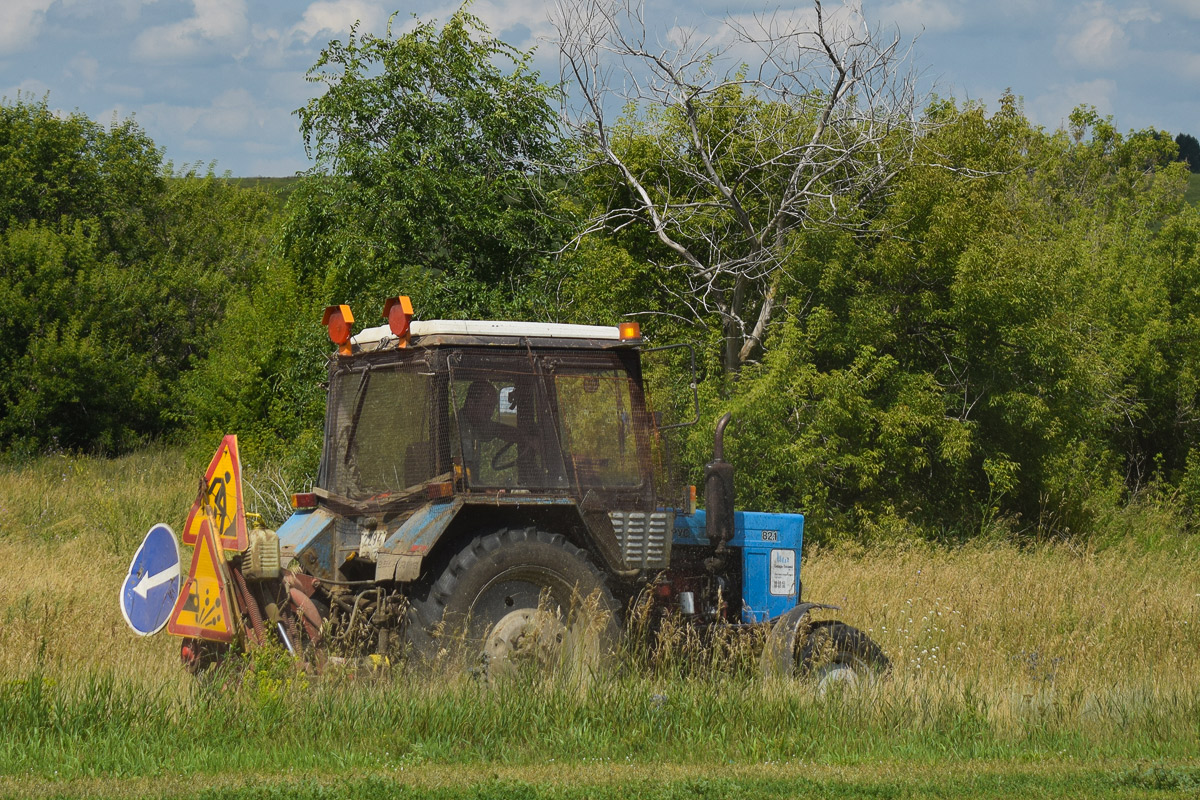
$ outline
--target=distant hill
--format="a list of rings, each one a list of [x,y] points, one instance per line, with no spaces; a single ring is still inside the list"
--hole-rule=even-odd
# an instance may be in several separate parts
[[[282,200],[286,200],[297,184],[300,179],[297,175],[288,177],[249,177],[231,178],[231,183],[240,186],[261,188],[278,195]]]
[[[243,177],[229,179],[236,185],[262,188],[278,196],[285,202],[301,178],[297,176],[289,177]],[[1185,195],[1187,202],[1200,208],[1200,173],[1192,173],[1189,178],[1189,183]]]

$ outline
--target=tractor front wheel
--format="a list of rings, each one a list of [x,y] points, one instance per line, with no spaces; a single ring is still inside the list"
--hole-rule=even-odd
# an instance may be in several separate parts
[[[874,682],[890,671],[890,662],[879,646],[868,636],[858,629],[837,621],[813,623],[798,652],[798,669],[800,674],[815,681],[818,694],[823,694],[840,687],[847,688]]]

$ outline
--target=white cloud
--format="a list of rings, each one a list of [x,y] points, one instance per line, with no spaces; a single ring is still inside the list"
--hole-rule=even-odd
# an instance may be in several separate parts
[[[0,54],[7,54],[19,52],[32,46],[39,32],[47,10],[51,7],[56,0],[3,0],[0,4]]]
[[[499,35],[511,29],[523,27],[528,29],[529,34],[524,41],[507,41],[512,45],[521,49],[528,49],[537,44],[537,39],[553,36],[553,28],[550,22],[549,4],[541,0],[479,0],[467,8],[468,12],[477,16],[485,23],[493,34]],[[457,6],[448,6],[437,15],[440,20],[445,20],[456,10]]]
[[[179,105],[168,103],[153,103],[137,106],[137,121],[156,143],[166,148],[166,157],[174,162],[174,169],[182,169],[198,161],[204,170],[211,159],[218,158],[217,172],[230,168],[240,175],[290,174],[296,170],[306,168],[295,124],[288,109],[265,101],[249,88],[233,88],[222,92],[206,105]],[[106,120],[116,113],[119,118],[129,117],[130,109],[122,104],[101,113],[96,119]]]
[[[1101,0],[1080,5],[1067,21],[1069,29],[1058,37],[1059,54],[1080,67],[1097,70],[1109,70],[1124,68],[1131,55],[1129,29],[1133,23],[1159,23],[1162,18],[1160,14],[1145,6],[1137,6],[1125,9],[1116,9]]]
[[[239,88],[228,90],[217,96],[211,104],[188,130],[188,133],[214,139],[232,139],[259,135],[272,117],[276,116],[276,109],[266,107],[260,102],[246,89]]]
[[[265,74],[263,86],[266,96],[270,97],[277,103],[289,109],[293,109],[303,104],[317,91],[312,84],[307,81],[302,72],[292,71],[279,71]]]
[[[1191,82],[1200,81],[1200,53],[1189,51],[1164,51],[1159,54],[1158,62],[1166,74],[1174,74]]]
[[[389,14],[381,0],[319,0],[306,6],[297,22],[276,27],[253,23],[250,33],[253,44],[247,51],[247,55],[252,54],[256,67],[270,71],[304,69],[315,60],[317,50],[330,39],[344,36],[356,22],[360,22],[359,32],[381,35],[385,32]],[[405,29],[404,19],[397,18],[397,25],[393,32],[398,33]]]
[[[43,97],[50,91],[50,86],[39,80],[30,78],[22,81],[0,91],[0,95],[10,101],[14,101],[19,94],[26,99],[40,100]]]
[[[1117,66],[1127,50],[1128,38],[1123,28],[1114,20],[1104,16],[1087,21],[1081,28],[1062,38],[1061,45],[1066,55],[1081,66],[1094,69],[1106,69]]]
[[[233,88],[220,93],[206,106],[194,106],[159,103],[148,104],[139,110],[139,119],[155,139],[201,141],[209,142],[209,152],[216,153],[229,148],[226,146],[216,147],[215,142],[264,141],[280,141],[297,138],[296,128],[290,117],[290,109],[264,102],[246,88]]]
[[[64,68],[64,75],[71,80],[84,88],[91,88],[96,85],[100,71],[100,62],[86,53],[80,53],[67,62]]]
[[[127,83],[114,82],[110,82],[103,85],[101,90],[104,95],[114,98],[126,99],[132,101],[140,101],[145,97],[146,91],[144,87]]]
[[[1116,82],[1109,79],[1098,79],[1090,81],[1059,84],[1051,84],[1048,90],[1026,103],[1026,111],[1032,121],[1049,129],[1056,129],[1066,126],[1069,115],[1078,105],[1093,105],[1101,115],[1108,115],[1113,113],[1117,90]]]
[[[167,141],[175,142],[184,136],[199,120],[205,109],[194,107],[171,105],[163,103],[150,103],[137,107],[137,119],[141,125],[160,146]],[[132,110],[122,103],[103,113],[105,117],[114,113],[122,117],[128,116]]]
[[[100,19],[110,22],[116,19],[132,22],[138,18],[143,7],[159,1],[157,0],[57,0],[58,8],[62,10],[64,16],[77,20],[96,20]]]
[[[194,15],[176,23],[149,28],[142,32],[134,42],[133,53],[136,58],[152,62],[169,62],[184,61],[209,52],[215,46],[230,48],[238,46],[243,42],[248,30],[245,0],[193,0]]]
[[[388,14],[380,3],[369,0],[320,0],[309,5],[305,10],[300,21],[291,29],[291,33],[297,35],[304,41],[310,41],[322,35],[347,33],[356,21],[361,21],[360,32],[383,33]]]
[[[731,15],[723,19],[709,19],[710,27],[703,29],[711,36],[707,44],[698,38],[693,41],[705,47],[722,48],[725,63],[760,65],[766,56],[766,46],[758,43],[773,40],[786,42],[786,46],[772,53],[775,60],[805,60],[803,49],[816,46],[817,15],[812,7],[794,7],[762,12]],[[860,34],[866,24],[858,5],[842,4],[824,12],[823,25],[826,35],[835,40]]]
[[[814,9],[807,7],[779,9],[771,11],[729,15],[723,18],[708,18],[706,30],[720,37],[726,36],[725,32],[732,28],[760,33],[787,34],[815,31],[817,24],[817,17]],[[841,20],[854,13],[844,8],[834,8],[832,19]],[[826,25],[831,17],[827,12]]]
[[[932,32],[945,32],[959,29],[963,23],[963,15],[945,0],[898,0],[884,5],[879,9],[879,18],[883,23],[895,25],[912,34],[920,30]]]
[[[1163,0],[1165,5],[1193,19],[1200,19],[1200,0]]]

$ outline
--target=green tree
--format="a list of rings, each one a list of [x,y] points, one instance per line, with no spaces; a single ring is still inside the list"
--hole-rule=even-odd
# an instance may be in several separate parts
[[[1175,141],[1178,148],[1178,159],[1187,163],[1190,171],[1194,173],[1200,173],[1200,142],[1194,136],[1185,133],[1181,133],[1176,136]]]
[[[898,172],[888,194],[871,207],[872,228],[813,226],[793,231],[789,258],[779,265],[780,310],[760,360],[746,364],[732,382],[719,378],[724,343],[711,322],[705,329],[704,423],[687,435],[685,464],[694,470],[710,458],[712,422],[726,409],[736,414],[726,444],[738,464],[740,501],[744,506],[806,512],[817,536],[888,536],[915,528],[936,536],[968,536],[995,524],[1058,534],[1090,530],[1148,487],[1182,485],[1200,499],[1200,456],[1196,456],[1197,340],[1191,276],[1196,265],[1196,213],[1181,203],[1186,177],[1169,138],[1153,130],[1120,134],[1110,120],[1082,107],[1063,131],[1047,132],[1028,123],[1015,96],[1006,95],[991,115],[978,105],[936,101],[927,110],[913,163]],[[566,308],[649,310],[648,332],[688,339],[686,287],[653,264],[665,254],[646,226],[628,226],[585,237],[569,256],[578,285],[564,271],[557,295]],[[639,165],[660,163],[652,137],[630,138],[624,153],[636,153]],[[595,170],[581,186],[598,202],[611,195],[614,178]]]
[[[177,430],[186,420],[178,378],[204,359],[231,297],[266,279],[264,255],[270,245],[270,221],[276,212],[264,193],[240,190],[212,176],[164,171],[159,150],[132,121],[117,121],[105,128],[80,114],[61,116],[49,112],[46,102],[0,104],[0,324],[0,447],[25,451],[56,448],[114,453]]]
[[[3,229],[28,224],[54,225],[63,219],[96,219],[104,248],[119,250],[131,258],[138,252],[140,228],[147,210],[162,190],[161,153],[133,120],[118,120],[107,128],[77,112],[61,117],[50,110],[45,99],[35,101],[20,97],[13,103],[0,103],[0,225]]]
[[[495,316],[519,307],[518,295],[528,289],[524,277],[559,244],[563,229],[548,195],[559,174],[566,148],[556,128],[555,92],[528,69],[530,56],[492,38],[478,19],[460,10],[440,29],[431,22],[421,22],[409,33],[379,37],[352,33],[346,42],[332,41],[307,76],[325,90],[298,111],[301,131],[316,165],[290,201],[285,243],[301,282],[322,302],[363,302],[373,315],[386,297],[401,292],[413,296],[423,314]]]
[[[156,409],[164,391],[153,370],[152,341],[138,341],[136,314],[140,307],[138,264],[146,249],[144,230],[155,198],[163,189],[159,151],[132,121],[116,122],[107,129],[78,113],[60,117],[50,111],[45,101],[18,100],[0,105],[0,264],[0,409],[0,442],[8,446],[117,449],[131,445],[138,437],[161,429]]]
[[[864,238],[838,233],[808,234],[808,257],[795,262],[787,274],[791,322],[775,340],[762,366],[743,373],[730,400],[753,432],[742,446],[755,453],[744,485],[772,507],[802,508],[827,521],[826,529],[858,535],[890,530],[895,520],[914,522],[927,531],[967,534],[1000,517],[1019,527],[1060,533],[1085,530],[1153,479],[1155,468],[1178,475],[1186,466],[1188,447],[1196,433],[1187,410],[1194,404],[1194,349],[1170,292],[1180,292],[1192,253],[1190,228],[1181,225],[1182,166],[1170,165],[1172,142],[1149,131],[1123,136],[1090,108],[1077,110],[1067,131],[1047,133],[1030,125],[1010,95],[995,114],[938,102],[928,112],[931,133],[921,143],[930,163],[914,165],[900,176],[883,214],[883,234]],[[1174,268],[1161,254],[1168,233]]]

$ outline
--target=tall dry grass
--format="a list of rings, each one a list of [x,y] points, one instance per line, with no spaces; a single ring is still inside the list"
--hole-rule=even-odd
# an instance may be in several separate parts
[[[827,614],[863,629],[879,642],[894,664],[890,678],[838,699],[816,697],[803,683],[762,681],[753,674],[753,635],[706,640],[681,627],[663,648],[632,647],[625,665],[584,693],[535,680],[513,692],[479,693],[468,678],[420,680],[399,670],[390,686],[295,681],[275,674],[246,701],[199,695],[178,664],[176,640],[164,634],[144,640],[129,632],[118,609],[117,592],[133,550],[152,522],[164,521],[180,529],[204,466],[170,450],[156,450],[110,461],[53,457],[22,467],[0,467],[0,687],[58,682],[64,687],[82,676],[115,676],[162,697],[161,726],[222,725],[229,701],[269,738],[298,718],[335,722],[343,732],[361,727],[368,751],[396,725],[412,726],[433,755],[504,757],[506,740],[485,732],[495,726],[521,733],[525,758],[542,751],[568,755],[577,746],[611,754],[627,747],[631,729],[668,758],[676,742],[710,741],[742,759],[789,757],[856,758],[902,753],[926,758],[942,750],[995,757],[1011,745],[1026,756],[1059,746],[1129,755],[1194,753],[1200,737],[1200,576],[1197,539],[1174,529],[1171,516],[1135,515],[1127,536],[1095,544],[1066,543],[1020,546],[999,538],[956,548],[906,543],[866,550],[849,547],[807,553],[802,568],[805,598],[841,605],[843,611]],[[0,698],[33,721],[71,719],[73,705],[101,707],[99,695],[139,699],[145,692],[101,684],[57,693],[53,702],[14,695]],[[216,708],[209,716],[176,720],[169,703]],[[247,751],[246,762],[264,766],[266,757]],[[34,743],[29,751],[52,754],[52,746]],[[463,720],[479,725],[464,739]],[[130,730],[138,729],[139,713],[130,712]],[[681,759],[695,750],[678,744]]]
[[[1041,718],[1075,719],[1081,728],[1116,726],[1158,704],[1196,703],[1200,658],[1200,544],[1193,535],[1156,532],[1151,541],[1135,536],[1102,548],[1087,544],[1051,543],[1021,547],[1006,541],[987,541],[953,549],[917,544],[867,551],[845,548],[807,554],[803,570],[806,597],[842,605],[839,617],[867,631],[893,659],[892,692],[926,691],[935,694],[974,692],[994,724],[1013,728]]]
[[[143,639],[131,633],[120,612],[118,594],[134,551],[153,523],[164,522],[180,533],[207,463],[178,449],[153,448],[114,460],[61,455],[42,458],[25,465],[0,464],[0,676],[25,676],[35,669],[46,675],[71,675],[96,670],[187,685],[179,670],[178,641],[166,634]],[[275,471],[242,464],[250,480],[262,471],[275,481]],[[273,509],[259,509],[256,493],[246,499],[248,510],[273,513]]]

